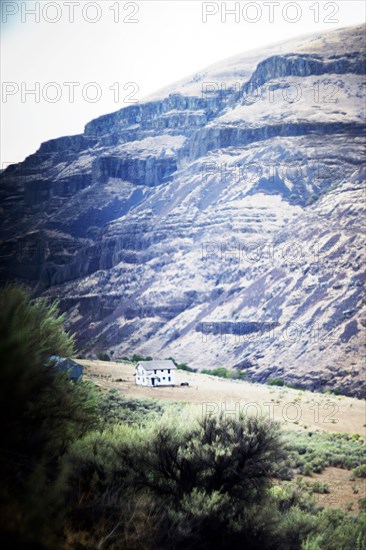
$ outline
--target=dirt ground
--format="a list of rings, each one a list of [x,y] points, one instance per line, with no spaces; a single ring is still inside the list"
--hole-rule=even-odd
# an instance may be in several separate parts
[[[176,375],[177,383],[176,387],[163,387],[149,388],[135,385],[134,365],[130,363],[121,363],[85,360],[76,360],[84,366],[84,378],[91,380],[97,385],[106,390],[115,388],[124,396],[180,401],[201,405],[203,411],[243,411],[281,421],[289,428],[297,429],[302,428],[323,429],[328,431],[352,434],[356,433],[365,436],[366,410],[364,401],[353,398],[316,393],[240,381],[234,381],[197,373],[191,373],[178,370]],[[181,381],[189,381],[189,386],[179,387]]]
[[[314,474],[310,477],[303,478],[312,483],[316,481],[327,483],[329,489],[329,493],[321,494],[314,494],[315,500],[320,506],[335,508],[339,508],[354,513],[359,513],[359,498],[366,496],[366,480],[362,479],[350,480],[350,471],[333,467],[329,467],[320,474]]]

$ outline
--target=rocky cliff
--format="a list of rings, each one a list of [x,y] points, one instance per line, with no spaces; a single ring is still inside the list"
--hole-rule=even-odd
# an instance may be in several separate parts
[[[143,102],[91,121],[82,135],[50,140],[22,163],[11,166],[1,174],[1,281],[20,280],[33,287],[34,293],[58,298],[83,352],[113,351],[115,355],[141,352],[160,358],[172,356],[197,368],[222,366],[244,370],[249,379],[262,382],[274,377],[313,389],[334,389],[350,395],[364,396],[364,332],[366,321],[362,291],[364,272],[363,224],[364,208],[364,27],[355,27],[302,38],[231,58],[162,91]]]

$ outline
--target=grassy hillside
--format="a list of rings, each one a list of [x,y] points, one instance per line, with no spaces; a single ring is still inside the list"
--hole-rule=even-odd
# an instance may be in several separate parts
[[[85,378],[105,390],[116,389],[120,395],[137,398],[149,398],[178,401],[199,405],[203,412],[237,411],[241,410],[252,414],[261,414],[265,418],[281,421],[287,428],[318,429],[334,432],[365,435],[366,420],[364,402],[358,399],[327,393],[321,394],[284,387],[265,385],[236,380],[230,380],[209,375],[177,370],[177,387],[148,388],[135,385],[134,364],[130,362],[123,362],[78,360],[85,368]],[[184,380],[189,382],[189,387],[180,387],[179,383]]]

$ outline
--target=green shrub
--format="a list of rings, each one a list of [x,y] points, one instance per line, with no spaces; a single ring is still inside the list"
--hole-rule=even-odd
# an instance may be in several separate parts
[[[303,550],[317,549],[321,550],[350,549],[364,550],[366,537],[366,517],[364,513],[358,517],[344,513],[339,510],[327,509],[320,513],[317,517],[317,525],[315,526],[314,533],[309,535],[302,545]]]
[[[1,533],[5,532],[14,547],[34,544],[34,547],[43,547],[44,538],[57,528],[56,510],[63,509],[57,495],[52,494],[52,486],[58,471],[59,459],[72,441],[97,424],[95,395],[88,384],[75,384],[69,381],[67,374],[57,371],[50,363],[50,356],[57,355],[68,357],[73,354],[73,338],[63,330],[63,317],[58,315],[57,304],[50,305],[44,300],[39,299],[31,300],[26,290],[14,287],[6,287],[0,291],[0,355],[1,359],[0,408],[2,420],[0,426],[1,446],[0,462],[1,480],[0,501]]]
[[[248,380],[248,376],[247,373],[241,370],[237,370],[232,373],[231,378],[234,380],[240,380],[244,381]]]
[[[362,464],[353,469],[350,478],[351,480],[355,480],[357,478],[366,478],[366,464]]]
[[[100,416],[102,422],[109,425],[122,423],[141,425],[145,425],[149,422],[158,420],[167,410],[171,410],[173,415],[176,410],[178,414],[179,409],[183,405],[176,403],[166,404],[162,401],[158,401],[151,399],[143,399],[127,398],[120,395],[117,390],[111,390],[108,392],[102,393],[99,399],[98,408]]]
[[[268,385],[273,386],[284,386],[285,384],[284,380],[279,378],[269,378],[268,381]]]
[[[97,358],[101,361],[110,361],[110,359],[109,355],[105,352],[100,352],[97,354]]]
[[[300,471],[305,475],[307,476],[311,476],[311,475],[314,471],[311,463],[305,463],[304,465],[300,467]]]
[[[329,487],[327,483],[319,482],[320,481],[315,481],[312,485],[312,491],[315,493],[324,494],[329,493]]]
[[[180,363],[176,365],[177,367],[177,369],[189,372],[197,372],[197,369],[195,369],[191,367],[184,363]]]
[[[307,389],[307,388],[298,383],[288,383],[290,384],[286,384],[285,383],[286,387],[294,389],[301,391],[306,391]]]
[[[227,379],[227,378],[231,378],[232,374],[229,370],[224,367],[217,367],[219,368],[211,369],[205,369],[201,370],[201,373],[204,374],[210,375]]]
[[[301,548],[301,543],[312,533],[316,530],[317,524],[317,518],[313,514],[304,511],[295,505],[290,508],[283,516],[279,526],[279,530],[283,539],[283,544],[282,548],[292,549]]]
[[[284,456],[278,430],[275,425],[252,418],[241,417],[237,419],[211,416],[189,423],[185,421],[152,423],[140,428],[135,425],[114,427],[100,434],[90,434],[74,444],[64,463],[61,487],[67,486],[72,503],[71,525],[102,538],[117,525],[110,542],[115,543],[126,531],[126,524],[130,522],[130,511],[140,499],[152,501],[153,521],[159,528],[153,535],[156,543],[146,542],[149,548],[239,548],[247,541],[250,547],[276,548],[275,516],[279,513],[267,503],[272,475]],[[142,534],[147,528],[145,515],[142,520],[134,519]],[[130,541],[125,541],[125,547],[132,547]]]
[[[138,354],[134,354],[131,359],[132,362],[146,361],[150,361],[154,359],[150,356],[145,356]]]
[[[319,473],[329,466],[351,469],[360,466],[364,463],[364,442],[360,439],[355,439],[346,434],[340,434],[320,431],[298,432],[292,431],[285,434],[285,438],[290,452],[289,457],[291,467],[299,469],[300,473],[308,475],[314,472]]]

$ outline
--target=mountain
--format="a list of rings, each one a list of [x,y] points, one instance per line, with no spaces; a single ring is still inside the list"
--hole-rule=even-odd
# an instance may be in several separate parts
[[[358,398],[365,395],[364,331],[366,324],[363,293],[365,252],[363,239],[365,176],[364,167],[364,118],[365,26],[360,26],[302,37],[225,60],[144,100],[89,122],[82,135],[58,138],[45,143],[22,163],[10,166],[1,175],[1,281],[19,280],[32,287],[35,294],[59,299],[61,309],[67,313],[68,328],[77,333],[79,348],[88,354],[103,350],[119,355],[138,352],[160,358],[172,357],[197,368],[222,366],[243,370],[249,379],[261,382],[274,378],[316,390],[332,389]]]

